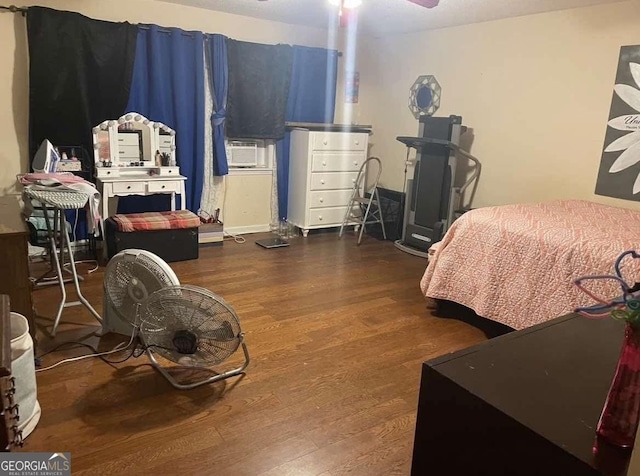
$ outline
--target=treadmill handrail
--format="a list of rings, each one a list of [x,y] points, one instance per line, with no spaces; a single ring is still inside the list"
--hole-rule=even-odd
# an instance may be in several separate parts
[[[399,136],[395,138],[408,147],[420,150],[425,147],[430,146],[439,146],[448,148],[448,149],[456,151],[459,150],[459,146],[456,144],[446,140],[438,139],[417,137],[403,136]]]
[[[467,188],[477,179],[478,179],[481,171],[481,164],[479,160],[469,153],[461,149],[458,149],[458,153],[462,156],[475,163],[474,171],[464,184],[460,187],[459,192],[462,195]]]
[[[469,153],[460,148],[458,145],[446,140],[407,136],[399,136],[395,138],[409,148],[413,148],[419,151],[426,146],[438,145],[452,150],[475,163],[474,171],[464,184],[458,189],[458,193],[461,194],[477,179],[478,179],[481,171],[481,164],[479,160]]]

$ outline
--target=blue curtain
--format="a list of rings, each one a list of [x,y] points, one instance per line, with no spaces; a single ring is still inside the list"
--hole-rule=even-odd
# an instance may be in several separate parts
[[[186,186],[186,207],[195,212],[199,209],[204,174],[204,33],[195,31],[187,32],[177,28],[162,28],[155,25],[139,27],[133,77],[127,111],[135,111],[154,121],[162,122],[176,131],[176,155],[181,174],[187,177]],[[168,203],[166,195],[145,205],[145,211],[154,210]],[[125,200],[120,200],[119,212],[126,213],[137,207],[124,205]],[[134,200],[142,197],[126,197]]]
[[[211,35],[207,35],[208,40],[208,46],[209,64],[211,68],[210,76],[212,94],[214,101],[214,112],[211,118],[213,133],[214,154],[213,169],[213,174],[219,176],[228,174],[228,164],[225,145],[225,123],[227,103],[228,87],[227,39],[224,35],[215,34]]]
[[[336,92],[338,51],[300,46],[293,46],[294,51],[291,82],[289,92],[285,120],[289,122],[332,123],[334,118]],[[284,139],[276,143],[278,196],[278,209],[280,218],[286,218],[287,214],[290,148],[290,133],[287,132]]]

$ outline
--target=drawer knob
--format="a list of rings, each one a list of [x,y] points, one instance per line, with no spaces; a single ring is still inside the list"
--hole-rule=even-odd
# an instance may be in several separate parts
[[[110,175],[111,173],[111,171],[107,171],[107,173],[105,174]]]
[[[164,189],[165,189],[165,185],[162,185],[161,188]]]
[[[319,221],[322,221],[323,219],[324,218],[320,215],[321,216],[318,216]]]
[[[358,162],[356,161],[354,161],[354,166],[358,166]]]
[[[355,177],[353,180],[352,178],[352,183],[355,183],[356,181]]]
[[[320,182],[321,184],[325,184],[325,180],[321,180]]]
[[[320,203],[323,203],[324,201],[325,200],[321,197],[319,200]]]
[[[324,160],[322,163],[323,166],[326,166],[326,162]]]
[[[323,145],[327,145],[328,143],[327,139],[326,141],[325,139],[323,142]]]
[[[131,190],[131,186],[127,186],[128,191],[130,188]]]
[[[355,142],[355,145],[359,145],[359,141],[357,139]]]

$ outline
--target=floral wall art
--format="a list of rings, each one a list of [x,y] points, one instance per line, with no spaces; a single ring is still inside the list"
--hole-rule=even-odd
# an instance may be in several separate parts
[[[640,46],[623,46],[620,51],[618,66],[605,141],[598,174],[595,193],[599,195],[631,200],[640,201]]]

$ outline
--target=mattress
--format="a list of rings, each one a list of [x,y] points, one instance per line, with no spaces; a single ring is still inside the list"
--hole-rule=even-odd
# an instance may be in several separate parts
[[[445,236],[425,272],[420,284],[422,292],[426,297],[453,301],[473,309],[477,314],[517,329],[522,329],[573,311],[576,307],[593,304],[592,300],[578,290],[573,283],[580,276],[591,274],[612,274],[615,260],[621,252],[631,249],[640,250],[640,212],[578,200],[563,200],[543,203],[510,205],[477,209],[466,213],[454,223]],[[604,297],[611,298],[621,294],[619,286],[613,280],[590,282],[589,289]],[[627,259],[621,268],[628,283],[640,282],[640,260]]]

